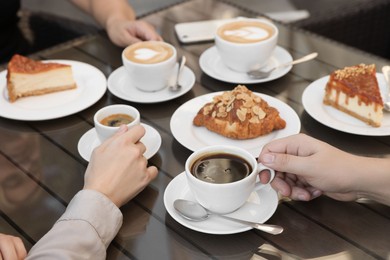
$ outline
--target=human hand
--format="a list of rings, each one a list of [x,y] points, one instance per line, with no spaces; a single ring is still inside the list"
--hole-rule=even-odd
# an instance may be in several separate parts
[[[0,233],[0,259],[3,260],[19,260],[23,259],[27,256],[27,252],[25,247],[21,239],[18,237],[13,236]]]
[[[118,18],[113,18],[107,23],[106,30],[111,41],[118,46],[125,47],[136,42],[153,40],[158,41],[162,41],[161,37],[156,31],[152,25],[143,21],[139,20],[126,20]]]
[[[284,196],[297,200],[302,200],[307,201],[324,194],[335,199],[347,201],[357,199],[357,193],[352,190],[352,183],[354,178],[355,167],[359,167],[359,162],[358,157],[340,150],[325,143],[303,134],[300,134],[273,141],[263,147],[259,157],[259,161],[266,166],[273,168],[276,172],[276,176],[271,185]],[[266,173],[262,172],[259,176],[263,183],[267,181]]]
[[[146,149],[145,145],[139,141],[145,133],[145,129],[140,125],[127,129],[127,125],[122,125],[114,136],[108,139],[94,150],[89,164],[85,174],[85,180],[84,189],[90,189],[98,191],[104,194],[115,204],[119,207],[123,205],[134,197],[146,187],[157,175],[157,168],[153,166],[147,167],[147,160],[143,155]]]

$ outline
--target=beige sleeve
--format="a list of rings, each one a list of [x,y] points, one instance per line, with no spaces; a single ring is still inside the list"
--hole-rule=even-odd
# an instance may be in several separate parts
[[[89,190],[83,190],[78,192],[69,204],[65,212],[54,225],[51,230],[36,243],[30,251],[26,259],[87,259],[106,259],[106,249],[119,230],[122,224],[122,214],[115,204],[110,201],[107,197],[97,191]]]

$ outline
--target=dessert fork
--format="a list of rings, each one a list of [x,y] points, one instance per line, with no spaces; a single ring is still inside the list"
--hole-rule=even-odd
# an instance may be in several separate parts
[[[386,99],[384,101],[384,110],[389,111],[390,111],[390,66],[383,66],[382,69],[382,73],[384,74],[385,80],[387,84],[387,90]]]

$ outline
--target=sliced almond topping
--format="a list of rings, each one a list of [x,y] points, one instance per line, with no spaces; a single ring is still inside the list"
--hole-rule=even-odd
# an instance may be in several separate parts
[[[214,106],[215,105],[211,104],[209,105],[204,107],[203,114],[206,115],[210,114],[210,113],[212,110]]]
[[[257,118],[259,117],[253,117],[248,121],[251,123],[258,123],[261,121]]]
[[[252,108],[252,112],[256,115],[259,115],[261,108],[260,107],[256,105],[257,106],[253,106]]]
[[[252,99],[248,99],[247,101],[246,99],[243,105],[245,107],[249,108],[253,106],[254,106],[255,103],[254,103]]]
[[[236,111],[237,117],[238,117],[240,121],[245,121],[246,117],[247,109],[245,108],[241,108]]]
[[[264,111],[265,110],[260,109],[259,112],[258,117],[260,120],[264,118],[265,118],[266,114]]]
[[[218,114],[217,112],[217,117],[226,117],[228,115],[227,112],[219,112]]]

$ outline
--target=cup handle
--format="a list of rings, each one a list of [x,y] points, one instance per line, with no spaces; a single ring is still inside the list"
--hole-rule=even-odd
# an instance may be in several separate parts
[[[275,171],[272,169],[263,165],[260,163],[258,163],[258,173],[259,173],[264,170],[268,170],[269,171],[271,176],[270,175],[270,179],[268,183],[267,184],[271,183],[272,181],[275,177]]]

